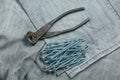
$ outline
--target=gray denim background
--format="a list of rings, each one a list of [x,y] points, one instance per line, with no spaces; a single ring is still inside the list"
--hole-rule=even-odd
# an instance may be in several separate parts
[[[0,80],[54,80],[69,80],[69,77],[65,74],[63,74],[59,77],[54,76],[56,75],[47,74],[41,71],[36,65],[33,61],[34,58],[37,54],[44,43],[42,42],[44,41],[40,41],[34,46],[30,45],[25,38],[25,34],[29,31],[36,31],[36,29],[39,29],[43,25],[59,15],[64,12],[68,10],[80,7],[84,7],[87,9],[86,10],[82,12],[78,12],[67,16],[60,21],[51,28],[50,31],[56,31],[66,29],[74,26],[78,24],[83,20],[90,16],[91,20],[91,21],[87,23],[87,24],[73,32],[69,33],[45,40],[48,43],[56,41],[61,42],[59,41],[63,41],[82,36],[90,47],[87,53],[86,52],[87,59],[91,59],[94,55],[108,48],[116,43],[120,41],[120,16],[119,18],[120,12],[120,0],[110,0],[111,4],[106,0],[16,0],[0,0]],[[73,78],[73,80],[119,80],[120,78],[120,69],[119,71],[120,65],[120,49],[118,49],[107,56],[98,61]]]

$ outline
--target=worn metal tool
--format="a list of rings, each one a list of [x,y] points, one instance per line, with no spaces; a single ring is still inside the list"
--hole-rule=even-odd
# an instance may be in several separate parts
[[[80,8],[73,9],[66,12],[57,17],[46,24],[41,28],[35,32],[33,32],[29,31],[27,34],[27,38],[29,42],[33,44],[37,43],[37,41],[43,39],[52,37],[65,33],[72,31],[87,23],[90,19],[88,18],[86,19],[82,22],[76,26],[72,28],[60,31],[52,32],[48,32],[51,27],[58,21],[65,16],[72,13],[85,10],[85,8],[84,7],[80,7]]]

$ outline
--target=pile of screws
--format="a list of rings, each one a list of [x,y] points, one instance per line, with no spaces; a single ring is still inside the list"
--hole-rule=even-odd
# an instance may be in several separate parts
[[[76,65],[80,64],[84,62],[86,56],[85,55],[86,50],[88,47],[84,42],[84,40],[82,39],[75,39],[73,40],[60,43],[56,42],[57,43],[52,43],[48,44],[46,48],[42,51],[39,58],[41,59],[46,66],[44,69],[45,72],[49,72],[49,73],[53,72],[54,73],[58,70],[62,69],[66,69],[70,68],[74,65]]]

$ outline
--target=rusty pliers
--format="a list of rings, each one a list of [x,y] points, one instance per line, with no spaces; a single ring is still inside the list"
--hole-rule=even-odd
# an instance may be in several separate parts
[[[38,40],[40,40],[52,37],[65,33],[75,30],[80,27],[87,23],[87,22],[91,20],[88,18],[84,20],[84,21],[77,25],[75,27],[60,31],[52,32],[48,32],[51,27],[58,21],[65,16],[72,13],[85,10],[85,8],[84,7],[80,7],[80,8],[73,9],[65,12],[59,16],[52,20],[46,24],[41,28],[39,29],[35,32],[30,32],[32,31],[27,32],[27,38],[29,42],[33,44],[37,43]]]

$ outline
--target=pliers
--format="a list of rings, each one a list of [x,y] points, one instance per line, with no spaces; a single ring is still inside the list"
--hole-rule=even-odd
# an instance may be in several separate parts
[[[27,38],[29,42],[33,44],[37,43],[38,40],[40,40],[52,37],[65,33],[70,32],[77,29],[78,28],[82,26],[91,20],[90,19],[90,18],[85,19],[84,21],[77,25],[72,28],[67,29],[65,30],[52,32],[48,32],[51,27],[58,21],[67,15],[72,13],[80,11],[84,11],[86,9],[83,7],[79,7],[81,8],[76,8],[65,12],[59,16],[49,22],[35,32],[30,32],[32,31],[27,32]]]

